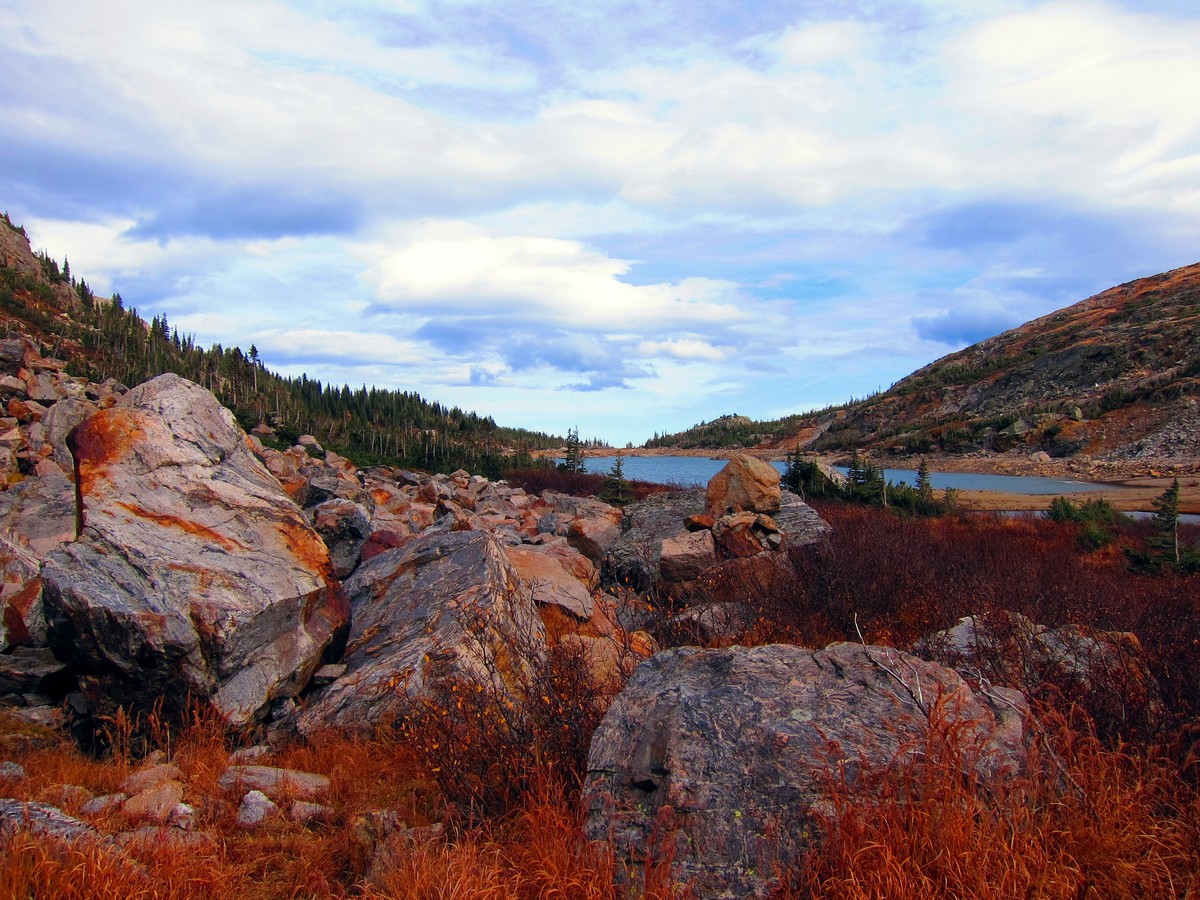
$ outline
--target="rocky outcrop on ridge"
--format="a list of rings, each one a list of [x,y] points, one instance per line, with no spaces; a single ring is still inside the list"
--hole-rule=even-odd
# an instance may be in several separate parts
[[[116,405],[94,415],[71,433],[81,530],[77,540],[49,553],[42,570],[50,645],[70,664],[95,712],[109,715],[120,705],[147,710],[161,699],[174,706],[190,700],[209,702],[236,726],[264,717],[273,701],[298,694],[348,624],[348,609],[332,573],[325,545],[253,454],[229,413],[205,390],[174,375],[163,375],[132,390]]]
[[[707,489],[657,494],[626,508],[622,536],[610,547],[602,565],[607,582],[643,591],[660,584],[689,583],[723,560],[753,557],[766,552],[781,551],[813,544],[828,534],[828,526],[813,509],[792,493],[780,488],[779,473],[774,467],[743,455],[732,460],[712,480]]]
[[[780,510],[780,476],[778,471],[768,463],[744,454],[735,455],[709,482],[705,492],[706,514],[716,519],[733,513],[748,512],[771,514]]]
[[[775,864],[793,865],[818,836],[829,771],[840,771],[852,786],[866,775],[919,757],[933,732],[960,736],[964,771],[985,786],[1024,767],[1027,758],[1026,705],[1020,693],[1000,688],[973,689],[955,672],[888,648],[840,644],[818,651],[780,645],[714,650],[683,648],[662,652],[640,666],[613,704],[593,737],[583,798],[587,810],[586,831],[594,840],[612,841],[619,869],[638,877],[653,834],[674,835],[672,883],[689,883],[699,897],[711,898],[765,896],[771,889]]]

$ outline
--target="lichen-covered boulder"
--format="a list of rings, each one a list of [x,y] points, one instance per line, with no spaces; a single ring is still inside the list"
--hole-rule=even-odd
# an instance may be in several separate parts
[[[130,391],[116,405],[89,418],[70,435],[82,529],[78,540],[49,553],[42,570],[50,644],[61,658],[68,659],[95,714],[107,715],[120,705],[144,711],[163,701],[169,714],[190,700],[209,703],[234,725],[246,725],[264,716],[273,701],[295,695],[305,686],[326,650],[344,634],[349,610],[331,571],[328,551],[303,514],[250,451],[246,437],[210,392],[175,375],[162,375]]]
[[[662,652],[641,664],[606,714],[593,739],[583,793],[588,837],[613,843],[618,869],[638,878],[653,833],[666,823],[674,839],[672,882],[691,884],[699,897],[718,898],[765,896],[771,889],[776,866],[796,865],[819,832],[819,811],[831,779],[857,784],[864,774],[916,759],[928,748],[931,733],[953,735],[962,741],[961,766],[985,785],[1023,767],[1027,760],[1026,705],[1021,694],[999,688],[976,692],[954,671],[887,648],[841,644],[817,651],[782,645],[705,650],[682,648]]]

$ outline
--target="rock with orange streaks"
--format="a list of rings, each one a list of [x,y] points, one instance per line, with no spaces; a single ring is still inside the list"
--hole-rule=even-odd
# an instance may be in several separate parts
[[[542,546],[522,545],[505,547],[511,564],[530,591],[535,602],[545,605],[560,606],[582,620],[590,619],[593,611],[593,599],[589,587],[565,567],[562,561]]]
[[[235,726],[264,718],[273,702],[294,696],[306,685],[325,653],[346,631],[349,609],[331,570],[328,549],[301,512],[253,453],[230,413],[206,390],[175,375],[163,375],[135,388],[111,408],[100,411],[71,433],[82,527],[79,539],[49,554],[42,569],[50,644],[75,672],[95,714],[111,714],[118,705],[145,711],[162,702],[168,715],[178,713],[189,700],[209,703]]]

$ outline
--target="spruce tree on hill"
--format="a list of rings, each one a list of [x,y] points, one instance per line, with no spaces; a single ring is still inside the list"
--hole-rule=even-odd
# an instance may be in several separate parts
[[[1180,484],[1177,477],[1168,489],[1152,502],[1155,512],[1152,522],[1153,532],[1147,543],[1156,558],[1169,565],[1178,566],[1181,560],[1178,535]]]
[[[578,435],[578,427],[568,430],[563,462],[559,466],[560,470],[570,473],[586,473],[586,468],[582,451],[582,445]]]
[[[623,469],[623,455],[618,450],[612,467],[605,477],[604,484],[600,499],[613,504],[622,505],[630,499],[629,485],[624,476]]]

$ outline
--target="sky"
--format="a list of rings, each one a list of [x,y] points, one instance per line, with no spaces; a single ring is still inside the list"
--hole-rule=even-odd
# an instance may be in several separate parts
[[[147,319],[158,314],[203,344],[255,346],[270,369],[329,382],[397,388],[494,417],[499,424],[634,443],[728,413],[770,419],[863,396],[950,352],[1120,283],[1200,261],[1200,5],[1191,0],[807,0],[591,0],[0,0],[0,208],[101,296],[117,291]]]

